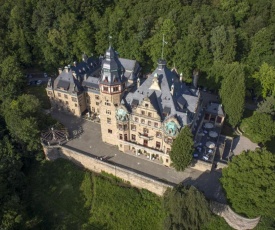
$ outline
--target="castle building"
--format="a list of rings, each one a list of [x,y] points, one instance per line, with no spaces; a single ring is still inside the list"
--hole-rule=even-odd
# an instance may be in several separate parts
[[[99,117],[101,126],[102,140],[107,143],[118,146],[119,150],[126,152],[130,151],[136,154],[145,154],[151,159],[157,159],[167,166],[171,164],[169,153],[171,149],[171,145],[182,127],[187,126],[193,127],[197,118],[200,96],[199,91],[185,84],[175,71],[169,69],[166,65],[166,61],[162,59],[158,61],[156,69],[145,79],[140,79],[140,66],[137,61],[120,58],[111,46],[107,50],[104,57],[96,58],[89,58],[84,54],[81,63],[75,63],[71,66],[66,66],[63,70],[59,69],[59,76],[53,81],[49,80],[46,90],[51,102],[52,106],[61,110],[68,111],[76,116],[80,116],[88,112]]]

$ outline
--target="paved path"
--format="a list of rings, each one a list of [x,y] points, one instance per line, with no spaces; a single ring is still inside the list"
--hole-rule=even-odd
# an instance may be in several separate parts
[[[109,159],[107,160],[119,164],[124,165],[135,170],[145,173],[166,181],[177,184],[183,182],[187,184],[191,184],[197,187],[204,192],[207,197],[215,199],[224,203],[224,198],[221,194],[221,190],[219,180],[221,174],[217,172],[202,172],[194,169],[188,168],[183,172],[176,172],[173,168],[169,168],[138,156],[124,153],[119,151],[117,147],[102,142],[101,135],[100,125],[89,121],[66,114],[54,111],[53,110],[52,116],[61,122],[68,128],[71,139],[66,145],[73,148],[82,150],[81,151],[95,155],[99,157],[105,157]]]

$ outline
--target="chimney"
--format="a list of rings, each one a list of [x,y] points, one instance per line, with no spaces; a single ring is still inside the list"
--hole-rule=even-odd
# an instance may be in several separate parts
[[[72,71],[72,75],[76,80],[77,77],[75,71]]]
[[[184,81],[183,80],[183,75],[184,74],[180,73],[180,82]]]
[[[196,68],[193,72],[193,85],[196,89],[198,85],[199,76],[199,72]]]
[[[58,68],[58,70],[59,76],[61,74],[63,70],[61,69],[63,68]]]
[[[139,89],[140,85],[140,78],[138,78],[137,81],[137,86]]]
[[[87,55],[84,53],[82,56],[82,61],[87,63],[87,59],[88,59]]]
[[[170,92],[172,96],[174,93],[174,84],[172,84],[171,87],[171,91]]]
[[[69,71],[68,66],[65,66],[64,68],[66,73],[70,72]]]

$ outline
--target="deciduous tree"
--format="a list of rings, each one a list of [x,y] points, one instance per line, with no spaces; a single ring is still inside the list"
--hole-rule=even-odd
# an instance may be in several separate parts
[[[253,142],[260,143],[264,143],[270,140],[271,140],[272,135],[273,137],[275,133],[275,124],[271,116],[271,115],[264,113],[254,112],[252,116],[243,120],[241,124],[241,128],[244,133],[248,135],[248,136]]]
[[[265,150],[256,149],[258,150],[244,152],[237,156],[234,156],[228,167],[223,169],[222,174],[221,182],[226,192],[226,195],[234,210],[240,214],[244,214],[249,217],[256,217],[260,215],[265,216],[274,217],[275,209],[274,195],[275,193],[275,155]]]

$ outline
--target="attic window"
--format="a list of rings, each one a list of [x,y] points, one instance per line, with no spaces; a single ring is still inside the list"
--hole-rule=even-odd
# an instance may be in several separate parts
[[[149,106],[146,102],[145,107],[147,108]]]
[[[108,82],[108,78],[109,77],[105,76],[104,82]]]

